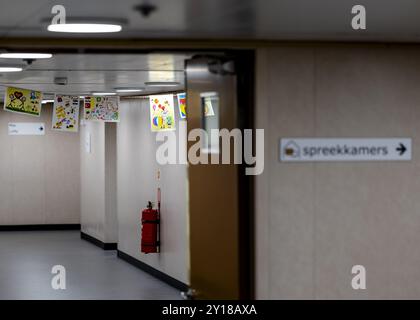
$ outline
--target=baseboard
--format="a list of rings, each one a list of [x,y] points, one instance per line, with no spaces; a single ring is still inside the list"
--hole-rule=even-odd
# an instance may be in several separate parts
[[[80,230],[82,225],[78,224],[40,224],[38,225],[0,225],[0,231],[52,231],[73,230]]]
[[[129,255],[119,250],[117,250],[118,257],[134,266],[135,266],[144,271],[161,280],[171,286],[181,291],[188,291],[189,286],[178,280],[173,278],[170,276],[148,265]]]
[[[85,240],[103,249],[104,250],[117,250],[117,243],[105,243],[83,232],[81,232],[81,239]]]

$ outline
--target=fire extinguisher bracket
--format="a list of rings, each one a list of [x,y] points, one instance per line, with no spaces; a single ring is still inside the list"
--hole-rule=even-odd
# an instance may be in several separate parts
[[[142,220],[142,223],[145,223],[158,224],[160,223],[160,219],[156,219],[158,220]]]

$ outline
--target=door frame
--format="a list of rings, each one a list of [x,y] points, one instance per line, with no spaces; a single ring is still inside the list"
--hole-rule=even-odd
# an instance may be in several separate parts
[[[246,300],[255,299],[255,249],[256,245],[255,232],[255,182],[254,175],[245,175],[246,164],[243,162],[239,167],[238,173],[239,211],[243,217],[239,220],[240,266],[240,299]],[[237,98],[239,115],[241,115],[238,120],[239,127],[242,131],[245,129],[252,129],[254,133],[253,147],[252,150],[255,150],[255,51],[249,50],[238,53],[236,60],[237,74]]]
[[[233,58],[236,64],[237,84],[237,98],[239,115],[238,122],[238,129],[255,129],[255,82],[256,46],[254,42],[240,41],[233,42],[229,41],[213,41],[209,40],[197,41],[188,41],[160,40],[135,41],[131,40],[65,39],[19,38],[15,39],[6,39],[4,44],[0,47],[12,51],[47,51],[53,54],[138,54],[165,53],[222,54]],[[255,299],[255,203],[255,181],[254,176],[247,176],[245,172],[246,164],[238,165],[238,175],[239,209],[241,216],[239,227],[240,259],[239,263],[240,291],[240,299],[246,300]],[[255,150],[255,135],[253,150]]]

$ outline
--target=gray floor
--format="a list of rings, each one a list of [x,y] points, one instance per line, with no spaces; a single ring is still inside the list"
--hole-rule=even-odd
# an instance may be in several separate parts
[[[180,295],[178,291],[135,267],[116,257],[116,251],[105,251],[81,239],[79,231],[41,231],[39,232],[0,232],[0,299],[131,299],[179,299]],[[54,265],[63,265],[66,269],[66,290],[52,290],[51,281],[54,276],[50,271]]]

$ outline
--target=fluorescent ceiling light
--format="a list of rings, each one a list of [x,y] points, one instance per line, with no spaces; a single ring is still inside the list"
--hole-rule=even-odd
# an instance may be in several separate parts
[[[26,66],[25,66],[21,64],[2,64],[4,63],[0,64],[0,73],[11,72],[19,72],[23,71]]]
[[[124,88],[120,87],[122,88],[115,88],[116,92],[121,93],[128,93],[141,92],[145,90],[142,88]]]
[[[93,92],[92,95],[97,96],[105,96],[112,95],[116,95],[116,93],[114,92]]]
[[[11,59],[47,59],[52,57],[52,54],[42,53],[0,53],[0,58]]]
[[[146,86],[161,87],[173,87],[178,86],[181,84],[178,82],[146,82],[145,84]]]
[[[43,100],[42,103],[43,104],[52,103],[55,101],[52,99],[45,99],[47,100]]]
[[[48,31],[52,32],[75,33],[108,33],[119,32],[122,30],[122,26],[117,24],[113,24],[91,23],[67,23],[65,24],[52,24],[47,27]]]
[[[24,71],[23,70],[23,68],[19,67],[8,67],[0,66],[0,73],[18,72]]]

